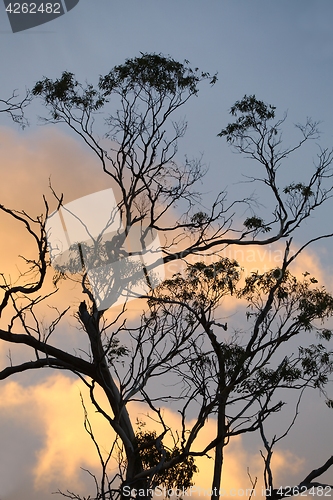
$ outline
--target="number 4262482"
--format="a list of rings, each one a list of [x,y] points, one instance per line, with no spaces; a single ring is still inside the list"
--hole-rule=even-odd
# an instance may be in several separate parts
[[[55,14],[61,14],[61,7],[60,3],[42,3],[38,4],[34,3],[21,3],[23,4],[15,3],[9,3],[7,7],[6,6],[6,11],[11,14],[34,14],[38,13]]]

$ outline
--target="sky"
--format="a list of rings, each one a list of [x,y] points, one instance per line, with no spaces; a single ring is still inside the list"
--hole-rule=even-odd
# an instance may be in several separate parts
[[[224,140],[216,136],[228,122],[228,111],[235,101],[250,93],[277,107],[277,115],[282,117],[287,110],[286,146],[296,140],[293,123],[302,123],[309,116],[320,122],[321,146],[331,148],[333,143],[332,94],[333,76],[333,3],[329,0],[308,0],[269,2],[265,0],[169,0],[165,2],[158,0],[80,0],[77,6],[60,18],[35,28],[12,34],[4,6],[0,4],[0,98],[8,98],[14,89],[21,95],[43,77],[58,78],[64,70],[74,73],[79,80],[96,83],[100,74],[105,74],[115,65],[144,52],[162,53],[180,61],[188,59],[193,66],[212,73],[218,72],[218,81],[213,88],[206,84],[181,112],[188,123],[188,130],[179,147],[178,158],[203,156],[203,160],[209,169],[202,187],[206,204],[222,189],[227,189],[231,198],[247,191],[249,185],[237,184],[248,165],[244,159],[230,152]],[[65,374],[44,371],[40,374],[25,374],[0,383],[0,500],[48,500],[55,497],[51,493],[59,488],[81,489],[87,480],[79,467],[94,469],[97,460],[83,431],[80,397],[81,383]],[[54,187],[64,192],[69,201],[109,187],[92,154],[64,127],[42,126],[36,116],[44,113],[42,107],[34,103],[26,111],[31,125],[23,131],[4,114],[0,115],[0,203],[38,213],[42,208],[42,193],[47,192],[50,175]],[[275,455],[279,481],[296,481],[326,461],[332,453],[332,415],[318,394],[311,393],[304,399],[298,424]],[[248,488],[246,469],[251,463],[251,473],[260,475],[260,459],[257,441],[252,437],[245,441],[238,439],[231,444],[224,476],[226,488]],[[331,288],[333,269],[331,261],[332,243],[325,241],[315,246],[301,258],[297,272],[301,273],[304,266]],[[17,264],[15,257],[31,244],[22,238],[18,228],[1,219],[1,230],[7,232],[6,243],[2,240],[0,251],[1,272]],[[310,171],[319,149],[313,142],[287,161],[280,179],[299,180]],[[328,204],[306,223],[295,239],[296,246],[309,236],[331,231],[332,204]],[[75,329],[75,322],[72,316],[58,340],[69,347],[79,341],[79,332],[68,334],[70,328]],[[205,463],[200,463],[198,483],[207,488]],[[74,307],[78,299],[75,291],[66,288],[66,297]],[[0,363],[8,363],[6,348],[1,347]],[[109,435],[101,422],[95,421],[101,436]],[[323,477],[333,484],[333,470]],[[273,254],[268,252],[268,265]],[[177,416],[170,414],[176,425]]]

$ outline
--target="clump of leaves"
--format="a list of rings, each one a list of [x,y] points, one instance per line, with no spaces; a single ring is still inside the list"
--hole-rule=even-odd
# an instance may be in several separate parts
[[[254,229],[256,233],[261,232],[268,233],[271,229],[271,227],[267,226],[262,218],[256,217],[258,216],[255,216],[248,218],[244,221],[244,225],[247,229],[252,230]]]
[[[276,368],[271,368],[263,367],[256,371],[254,375],[244,380],[241,385],[241,388],[245,393],[260,396],[270,391],[274,387],[281,385],[285,387],[292,387],[294,383],[301,379],[302,375],[302,371],[301,368],[297,367],[291,359],[286,356]],[[277,408],[278,410],[283,406]]]
[[[233,143],[236,139],[240,137],[247,131],[255,130],[268,120],[275,118],[275,111],[276,107],[265,103],[257,99],[255,95],[246,96],[246,94],[241,101],[236,101],[235,105],[230,108],[230,115],[238,117],[235,122],[230,124],[218,134],[219,137],[226,136],[228,142]],[[237,115],[241,114],[241,116]]]
[[[84,86],[77,81],[73,73],[65,71],[62,74],[60,78],[53,80],[46,78],[37,82],[31,92],[35,96],[40,96],[44,98],[46,103],[52,106],[52,117],[56,122],[62,119],[59,109],[63,109],[64,106],[69,109],[74,108],[90,111],[97,111],[107,102],[103,95],[90,84]]]
[[[201,228],[201,226],[209,221],[209,218],[207,214],[203,212],[198,212],[191,217],[191,223],[192,223],[194,227],[198,227]]]
[[[293,195],[297,194],[301,194],[304,198],[308,198],[314,194],[310,187],[302,183],[291,183],[290,185],[286,186],[283,190],[285,194]]]
[[[209,80],[212,85],[216,82],[217,78],[216,74],[212,76],[207,72],[200,72],[198,68],[191,69],[187,60],[181,63],[169,57],[154,53],[141,53],[141,56],[126,60],[124,64],[115,66],[106,76],[100,76],[97,88],[88,83],[83,84],[78,81],[73,73],[67,71],[63,72],[60,78],[54,80],[44,78],[36,83],[31,92],[32,96],[42,97],[46,104],[51,106],[52,121],[68,121],[70,114],[76,120],[75,111],[80,110],[79,115],[84,113],[84,117],[89,119],[90,115],[98,111],[108,102],[111,94],[125,96],[131,93],[138,95],[142,92],[151,95],[155,93],[163,100],[167,97],[177,105],[181,102],[181,96],[187,93],[184,100],[190,95],[195,95],[198,91],[198,84],[203,80]]]
[[[262,274],[255,272],[246,278],[244,287],[239,292],[239,296],[249,301],[252,306],[259,303],[263,293],[267,295],[274,291],[274,296],[278,301],[278,308],[284,303],[286,308],[293,304],[295,315],[293,319],[295,328],[310,331],[315,328],[321,338],[330,339],[332,334],[330,330],[315,327],[315,322],[319,320],[323,323],[327,319],[333,316],[333,296],[323,287],[314,286],[318,281],[308,273],[304,273],[304,280],[299,280],[289,272],[279,268],[276,268],[268,272]],[[260,311],[254,314],[260,314]],[[252,316],[251,312],[248,317]]]
[[[172,467],[163,471],[163,465],[172,459],[178,457],[182,452],[177,445],[171,449],[165,446],[162,441],[161,436],[157,436],[156,431],[143,430],[144,425],[142,422],[136,435],[136,442],[140,455],[143,467],[146,471],[156,466],[157,470],[154,479],[154,487],[164,487],[167,491],[167,497],[169,490],[185,490],[189,488],[193,485],[193,475],[199,471],[194,462],[194,458],[190,456],[183,459]],[[161,470],[159,471],[159,466]]]
[[[142,53],[141,56],[126,60],[124,64],[116,66],[105,76],[100,78],[99,87],[104,93],[104,96],[110,95],[111,92],[118,88],[122,88],[128,90],[132,90],[138,87],[140,88],[153,89],[160,93],[165,92],[173,95],[186,90],[193,94],[198,93],[197,84],[203,79],[210,79],[211,84],[216,83],[216,75],[211,77],[209,73],[203,72],[199,72],[198,68],[192,69],[188,66],[189,61],[185,60],[183,64],[169,57],[166,57],[161,54],[151,53]]]
[[[311,329],[311,323],[314,319],[318,319],[323,320],[333,315],[333,296],[329,293],[322,287],[311,290],[312,289],[307,289],[304,293],[303,297],[299,300],[299,309],[300,313],[297,319],[303,324],[306,329]]]
[[[179,273],[175,274],[171,279],[165,280],[159,288],[159,292],[165,296],[169,296],[171,300],[175,299],[178,301],[185,301],[191,304],[194,309],[206,307],[208,303],[212,306],[216,305],[220,300],[224,296],[235,293],[237,284],[240,278],[240,266],[236,261],[228,258],[221,258],[216,262],[209,264],[202,262],[198,262],[194,264],[188,264],[187,268],[185,271],[184,276]]]
[[[300,347],[299,350],[302,368],[305,376],[310,377],[312,379],[314,386],[322,389],[324,385],[328,382],[328,376],[332,374],[333,368],[333,364],[332,351],[328,351],[326,347],[322,344],[311,344],[308,348]]]
[[[129,350],[126,346],[120,345],[120,341],[119,339],[114,337],[110,341],[108,346],[107,347],[107,359],[109,363],[109,364],[113,364],[116,361],[118,361],[129,354]]]

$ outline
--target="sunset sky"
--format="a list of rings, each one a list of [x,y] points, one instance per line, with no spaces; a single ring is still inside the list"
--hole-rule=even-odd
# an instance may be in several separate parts
[[[235,101],[249,94],[276,106],[278,118],[287,113],[285,145],[290,146],[298,138],[292,124],[305,122],[307,116],[320,121],[321,147],[331,148],[333,144],[332,90],[333,86],[333,5],[331,0],[280,0],[276,2],[264,0],[121,0],[80,0],[79,4],[66,15],[39,27],[13,34],[2,2],[0,6],[1,81],[0,98],[8,98],[14,89],[21,95],[43,77],[58,78],[64,70],[74,73],[79,80],[95,83],[115,65],[146,52],[162,53],[180,61],[188,59],[193,66],[212,73],[218,72],[218,80],[213,88],[204,83],[199,93],[181,110],[188,123],[187,135],[180,141],[177,161],[183,161],[185,154],[191,158],[203,156],[203,161],[209,169],[202,187],[206,204],[223,188],[229,192],[230,199],[252,193],[253,187],[247,184],[238,184],[250,163],[230,152],[224,140],[216,136],[229,121],[228,111]],[[57,498],[51,493],[59,489],[84,492],[89,480],[79,467],[94,470],[98,459],[84,430],[80,392],[85,390],[81,381],[65,373],[41,370],[37,373],[25,373],[0,382],[0,500],[49,500]],[[49,177],[56,191],[63,192],[66,202],[112,186],[103,174],[97,160],[65,126],[42,126],[37,118],[44,113],[40,104],[34,103],[25,111],[31,125],[23,131],[4,114],[0,114],[0,203],[36,215],[43,210],[42,195],[48,192]],[[303,400],[298,423],[276,452],[275,461],[278,481],[282,484],[297,483],[313,469],[323,464],[333,453],[332,412],[317,393],[309,392]],[[252,437],[233,440],[226,454],[223,488],[248,488],[247,466],[253,476],[261,474],[260,444]],[[302,255],[294,270],[297,275],[309,270],[332,292],[333,263],[331,258],[333,243],[326,240],[317,244]],[[14,273],[19,260],[16,256],[31,251],[30,244],[16,226],[0,216],[2,235],[0,247],[0,272]],[[66,284],[58,301],[68,303],[74,308],[57,335],[57,341],[70,349],[80,345],[82,334],[77,328],[73,314],[81,296],[78,290]],[[288,159],[281,173],[281,182],[303,179],[310,173],[318,151],[316,140],[298,154]],[[295,249],[309,237],[332,231],[332,202],[310,219],[295,237]],[[259,267],[275,266],[284,246],[279,244],[273,248],[237,256],[247,272]],[[209,462],[200,459],[197,486],[209,489]],[[91,411],[96,431],[106,446],[112,437],[105,423],[94,417]],[[288,424],[290,413],[275,420],[270,432],[283,430]],[[235,311],[233,303],[225,303],[225,313],[231,327]],[[8,346],[0,346],[1,367],[8,365]],[[176,428],[179,416],[170,409],[164,410]],[[322,479],[333,484],[333,473],[331,469]],[[214,423],[209,421],[207,435],[213,435]],[[132,404],[132,415],[140,414],[141,409]],[[255,192],[265,205],[265,193]],[[24,352],[18,352],[16,360],[24,359]],[[1,328],[7,328],[6,318],[1,320]]]

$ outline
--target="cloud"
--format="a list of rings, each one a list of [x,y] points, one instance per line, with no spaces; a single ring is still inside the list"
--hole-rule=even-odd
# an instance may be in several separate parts
[[[264,273],[277,267],[281,267],[284,258],[285,248],[285,242],[279,241],[273,245],[261,246],[228,247],[224,252],[224,256],[237,261],[243,269],[244,278],[254,272]],[[320,258],[311,248],[307,248],[297,256],[291,265],[290,270],[297,278],[301,279],[304,272],[309,270],[320,282],[325,282],[325,274],[321,265]],[[299,250],[296,244],[290,249],[289,258]]]
[[[101,447],[110,445],[113,441],[112,432],[106,420],[95,413],[89,401],[87,390],[82,381],[71,378],[61,374],[54,374],[35,386],[25,387],[16,382],[9,382],[2,386],[2,396],[0,404],[0,410],[3,422],[8,420],[29,435],[33,429],[34,443],[30,443],[30,449],[25,449],[25,462],[30,464],[29,471],[35,490],[49,493],[56,487],[82,492],[88,488],[92,489],[92,484],[88,482],[89,476],[85,477],[80,469],[82,467],[97,472],[99,463],[97,455],[92,442],[83,427],[84,415],[80,397],[82,391],[92,424],[95,429]],[[10,444],[7,449],[8,455],[19,452]],[[10,483],[2,486],[10,490]],[[6,439],[4,435],[1,442],[5,445]],[[6,477],[9,482],[13,481],[13,477]]]
[[[110,437],[110,429],[108,423],[103,419],[98,419],[89,405],[87,393],[83,386],[82,382],[74,381],[62,375],[51,376],[46,382],[36,387],[35,397],[41,412],[40,417],[44,429],[45,437],[44,445],[37,455],[37,462],[34,469],[35,483],[37,488],[45,487],[48,483],[54,483],[57,478],[61,477],[63,482],[69,483],[72,490],[80,487],[78,474],[81,467],[90,469],[98,467],[98,460],[90,439],[83,429],[83,409],[80,403],[80,391],[84,391],[86,403],[90,411],[90,417],[94,425],[97,420],[100,433]]]
[[[0,193],[1,203],[6,207],[17,210],[25,210],[30,216],[35,217],[45,212],[43,197],[45,195],[51,211],[57,207],[57,201],[53,196],[49,188],[49,179],[58,196],[64,195],[64,203],[110,186],[110,180],[102,171],[101,167],[91,151],[69,136],[66,136],[52,127],[40,129],[36,132],[29,132],[19,133],[3,127],[0,130],[0,143],[2,162]],[[26,255],[35,252],[35,242],[27,233],[23,225],[15,221],[8,215],[1,213],[1,226],[3,233],[7,235],[5,244],[1,244],[1,262],[3,267],[12,270],[19,261],[15,257],[22,253],[22,247]]]
[[[30,478],[31,491],[26,491],[25,499],[33,498],[59,487],[83,490],[88,484],[80,471],[80,467],[98,471],[98,460],[95,449],[83,428],[83,412],[80,400],[80,390],[84,394],[88,410],[97,436],[105,450],[109,449],[113,436],[106,421],[95,414],[89,403],[86,388],[82,382],[61,374],[54,374],[43,381],[37,380],[33,386],[10,381],[1,384],[0,413],[6,425],[2,425],[2,440],[4,452],[3,461],[10,465],[2,477],[4,491],[13,491],[13,471],[18,464],[22,465],[22,479]],[[1,202],[12,208],[25,210],[32,215],[40,214],[43,209],[42,195],[48,191],[49,176],[58,195],[64,192],[64,203],[110,186],[110,180],[102,171],[98,162],[89,151],[72,138],[50,128],[37,132],[16,133],[6,129],[0,129],[0,143],[3,165],[0,189]],[[259,454],[249,451],[242,437],[235,437],[225,450],[225,464],[222,487],[228,492],[227,498],[235,496],[229,493],[234,489],[238,491],[250,487],[246,467],[250,467],[251,475],[261,477],[262,465]],[[35,256],[34,242],[19,225],[2,213],[0,222],[6,238],[5,244],[1,246],[1,272],[8,271],[15,281],[17,275],[17,266],[25,267],[17,257],[24,250],[25,256]],[[264,271],[280,265],[284,248],[283,244],[278,244],[273,247],[250,249],[238,248],[226,254],[231,258],[236,258],[244,268],[244,274],[255,270]],[[310,270],[321,283],[329,279],[322,269],[317,255],[308,250],[300,255],[293,267],[293,271],[299,278],[305,270]],[[302,467],[302,461],[288,451],[278,451],[273,454],[277,477],[286,478],[291,471],[295,475]],[[66,280],[61,286],[61,294],[53,298],[59,307],[69,304],[76,305],[82,298],[80,286]],[[208,492],[210,485],[213,460],[203,457],[196,460],[200,472],[195,479],[196,485]],[[212,417],[199,435],[196,445],[197,449],[203,449],[215,435],[215,421]],[[72,331],[77,346],[82,347],[81,332],[67,327],[62,329],[56,339],[63,346],[70,346],[69,335]],[[169,425],[174,429],[180,429],[179,415],[169,409],[163,409]],[[231,315],[239,304],[232,298],[227,297],[222,310]],[[130,313],[133,318],[144,308],[141,300],[131,302]],[[130,410],[134,418],[142,412],[142,407],[133,403]],[[8,345],[2,344],[2,359],[5,363]],[[51,210],[55,208],[56,202],[48,192]],[[18,434],[5,434],[4,430],[14,427]],[[15,500],[22,500],[22,488],[19,484],[20,491]],[[43,318],[47,321],[47,309],[43,306]],[[170,267],[166,271],[170,273],[177,271]],[[21,441],[16,442],[17,435]]]
[[[68,489],[82,494],[93,493],[93,485],[88,475],[84,474],[80,468],[88,469],[99,476],[99,463],[96,451],[89,437],[83,427],[83,410],[80,398],[81,390],[94,433],[103,453],[107,453],[114,440],[114,434],[106,420],[96,413],[89,400],[89,396],[83,382],[56,372],[37,385],[28,387],[12,381],[2,386],[2,396],[0,402],[0,413],[2,422],[16,428],[23,437],[22,442],[30,436],[29,446],[23,446],[20,453],[14,443],[6,443],[6,436],[2,436],[2,446],[6,448],[7,463],[13,464],[12,458],[18,454],[26,468],[21,471],[27,485],[26,500],[37,498],[42,494],[47,498],[49,494],[59,488],[64,490]],[[258,449],[253,450],[245,438],[236,435],[225,448],[222,484],[223,498],[230,500],[235,497],[245,496],[251,485],[248,475],[248,469],[252,478],[258,477],[256,492],[258,497],[262,487],[262,477],[263,463]],[[286,449],[280,449],[273,453],[273,467],[276,484],[289,484],[300,472],[304,464],[303,460]],[[195,498],[208,497],[212,481],[214,451],[210,451],[207,456],[195,458],[199,471],[194,478],[195,485],[190,494]],[[194,446],[195,451],[203,450],[216,435],[216,422],[214,418],[209,418],[204,427],[199,433]],[[159,425],[151,418],[147,417],[147,409],[141,404],[133,402],[129,408],[133,423],[138,418],[146,422],[146,429],[159,431]],[[162,408],[161,412],[167,425],[171,428],[174,436],[181,432],[181,421],[179,413],[168,408]],[[8,473],[3,479],[2,488],[9,493],[14,489],[12,474]],[[118,470],[114,458],[110,463],[110,478]],[[172,448],[173,442],[169,432],[166,438],[166,444]],[[192,418],[186,426],[189,430],[195,422]],[[18,495],[12,499],[20,500]]]
[[[275,484],[277,488],[283,485],[287,486],[288,485],[292,486],[294,484],[290,484],[291,478],[296,478],[303,479],[303,477],[300,477],[302,470],[304,470],[305,459],[296,455],[287,449],[276,449],[273,454],[272,461],[272,469],[274,472]]]
[[[54,199],[49,188],[49,179],[57,195],[64,194],[64,203],[98,190],[105,189],[112,183],[107,175],[103,172],[100,164],[90,149],[82,145],[82,143],[70,136],[62,133],[54,127],[50,126],[35,131],[17,132],[4,127],[0,128],[0,143],[2,158],[2,181],[0,189],[0,194],[4,204],[9,205],[13,208],[35,211],[37,213],[44,208],[43,194],[48,198],[50,205],[55,207],[57,203]]]
[[[57,203],[49,189],[49,178],[57,195],[64,194],[64,204],[97,191],[112,187],[111,178],[103,172],[99,161],[90,149],[72,137],[64,134],[54,127],[50,126],[33,131],[17,132],[5,127],[0,128],[0,143],[2,158],[2,182],[0,186],[0,199],[3,204],[12,208],[25,210],[34,217],[44,211],[43,194],[47,196],[51,211],[55,209]],[[0,271],[10,273],[12,281],[18,278],[19,270],[25,271],[25,264],[18,256],[24,248],[24,256],[28,258],[36,258],[36,246],[32,237],[28,235],[24,227],[7,215],[0,213],[0,221],[3,233],[7,235],[6,244],[1,245],[0,254],[2,267]],[[236,259],[244,269],[243,277],[254,271],[264,272],[281,264],[285,247],[283,243],[262,247],[228,246],[224,252],[225,256]],[[297,275],[311,268],[320,282],[326,274],[322,272],[319,259],[309,251],[305,251],[299,257],[293,267]],[[82,298],[80,283],[75,289],[72,283],[61,283],[61,296],[63,305],[70,303],[76,305]],[[239,308],[239,301],[235,301],[233,297],[226,297],[222,305],[227,317]],[[134,300],[127,313],[133,318],[137,317],[144,307],[142,300]],[[181,263],[171,262],[165,266],[166,277],[170,276],[181,269]],[[171,223],[177,214],[170,214],[164,218],[166,223]],[[197,256],[192,260],[212,261],[209,256],[201,257]],[[186,242],[180,240],[176,246],[180,251]],[[120,306],[113,312],[120,312]]]
[[[58,196],[64,195],[63,204],[67,203],[95,192],[101,191],[114,186],[111,177],[104,173],[100,162],[90,149],[75,139],[58,131],[55,127],[49,126],[36,131],[16,132],[4,127],[0,128],[0,145],[2,157],[2,181],[0,187],[0,200],[4,206],[17,210],[23,210],[33,217],[46,212],[43,198],[45,194],[51,213],[57,206],[57,202],[50,190],[49,185],[50,180],[52,187]],[[36,259],[38,255],[37,245],[34,239],[26,230],[25,226],[8,215],[0,212],[0,221],[2,233],[6,235],[6,241],[1,246],[0,251],[1,267],[0,272],[5,272],[10,278],[11,282],[15,282],[27,267],[20,255],[28,259]],[[75,287],[73,282],[69,283],[61,282],[61,294],[63,305],[69,302],[77,304],[83,297],[80,283]],[[135,300],[131,304],[127,314],[131,317],[136,317],[143,309],[142,300]],[[121,311],[121,306],[115,309],[116,314]],[[49,291],[53,288],[47,286],[43,289]],[[38,226],[31,226],[38,231]],[[52,285],[50,279],[47,285]]]

